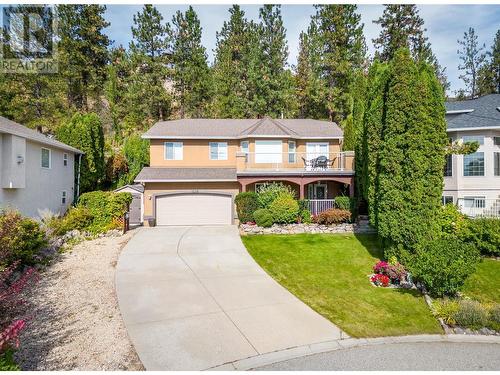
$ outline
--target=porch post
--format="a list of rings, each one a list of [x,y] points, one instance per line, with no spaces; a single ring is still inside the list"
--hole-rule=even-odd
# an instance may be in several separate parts
[[[246,190],[247,184],[241,181],[240,182],[241,186],[241,190],[242,192],[246,192]]]
[[[301,178],[299,185],[299,199],[304,199],[305,193],[304,194],[305,184],[303,183],[303,179]]]
[[[354,197],[354,192],[355,194],[354,187],[354,178],[351,178],[351,181],[349,185],[349,195],[351,198]]]

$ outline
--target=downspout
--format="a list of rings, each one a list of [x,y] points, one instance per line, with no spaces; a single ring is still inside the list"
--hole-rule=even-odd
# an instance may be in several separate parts
[[[80,189],[80,175],[81,163],[82,155],[80,152],[78,162],[77,182],[76,191],[76,196],[75,201],[77,201],[79,197]]]

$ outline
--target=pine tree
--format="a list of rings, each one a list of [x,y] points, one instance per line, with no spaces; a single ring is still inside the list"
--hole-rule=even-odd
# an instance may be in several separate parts
[[[110,24],[104,18],[105,6],[95,4],[91,5],[58,5],[57,9],[59,20],[58,28],[60,40],[58,49],[61,59],[59,67],[62,76],[66,82],[66,94],[69,105],[76,109],[85,111],[94,106],[98,106],[106,76],[107,65],[109,57],[107,48],[111,42],[103,30]]]
[[[201,42],[202,29],[196,13],[190,5],[188,9],[184,14],[178,11],[172,20],[171,36],[172,44],[172,51],[171,55],[172,67],[172,78],[174,83],[176,103],[178,107],[180,117],[202,117],[206,111],[207,104],[210,97],[210,92],[211,84],[206,52]]]
[[[252,92],[250,78],[254,74],[257,49],[256,26],[245,18],[244,14],[239,5],[234,5],[229,9],[230,17],[229,21],[225,21],[221,30],[216,35],[217,39],[215,53],[215,59],[213,69],[213,80],[215,90],[211,113],[214,117],[227,118],[250,118],[255,116],[252,110]]]
[[[478,41],[478,37],[475,33],[474,28],[470,27],[467,32],[464,32],[463,39],[457,41],[461,49],[457,50],[457,53],[461,62],[458,67],[458,69],[464,72],[459,76],[464,82],[471,98],[477,97],[478,91],[478,80],[479,72],[485,61],[487,55],[482,51],[485,49],[485,45],[479,46]]]
[[[171,97],[164,87],[168,72],[167,66],[169,62],[168,51],[170,44],[168,25],[163,24],[163,16],[153,5],[145,5],[142,10],[133,16],[133,24],[131,28],[133,39],[130,45],[131,57],[131,71],[126,98],[128,106],[132,110],[126,118],[127,127],[140,127],[144,121],[150,123],[167,118],[170,113]]]
[[[478,75],[478,92],[479,96],[486,95],[492,93],[500,93],[500,30],[498,30],[495,37],[491,50],[487,52],[487,61],[479,68]]]

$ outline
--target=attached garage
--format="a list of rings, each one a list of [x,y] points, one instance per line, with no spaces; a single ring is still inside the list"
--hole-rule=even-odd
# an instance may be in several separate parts
[[[191,192],[187,193],[168,193],[155,196],[155,213],[157,225],[229,225],[233,223],[233,198],[232,194],[220,192]]]

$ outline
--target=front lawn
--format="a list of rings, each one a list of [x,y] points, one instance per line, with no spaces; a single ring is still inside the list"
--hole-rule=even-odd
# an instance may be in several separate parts
[[[312,308],[330,320],[350,335],[356,337],[392,336],[425,333],[442,333],[439,323],[431,314],[423,298],[418,292],[409,290],[376,288],[371,285],[367,276],[372,272],[372,268],[376,261],[383,256],[375,236],[371,235],[361,235],[299,234],[297,235],[267,235],[242,237],[243,242],[254,259],[275,279]]]
[[[500,303],[500,261],[492,259],[483,259],[483,261],[479,264],[476,272],[468,278],[463,289],[464,294],[483,303]]]

